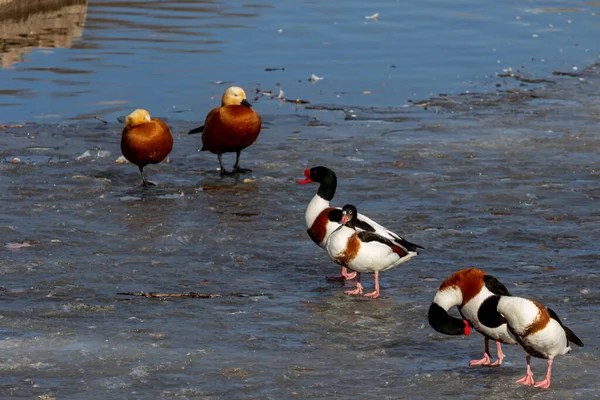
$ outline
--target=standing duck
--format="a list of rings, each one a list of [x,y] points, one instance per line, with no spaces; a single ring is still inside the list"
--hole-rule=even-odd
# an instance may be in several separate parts
[[[317,192],[309,203],[305,213],[305,219],[309,237],[321,248],[326,249],[326,241],[330,234],[340,226],[342,217],[342,210],[338,207],[331,207],[330,202],[333,198],[335,194],[337,186],[337,178],[335,172],[323,165],[304,170],[305,179],[296,181],[300,184],[305,184],[316,182],[320,184]],[[367,217],[361,214],[357,214],[356,229],[360,231],[373,232],[385,238],[390,240],[395,244],[412,252],[418,255],[417,248],[422,248],[421,246],[411,243]],[[356,272],[348,272],[346,267],[343,263],[340,277],[327,277],[328,280],[341,281],[348,279],[352,279],[356,276]]]
[[[332,260],[339,264],[346,266],[357,273],[357,289],[344,292],[348,294],[357,295],[363,294],[363,287],[360,282],[360,273],[373,272],[375,276],[375,291],[365,294],[365,297],[378,298],[380,293],[379,281],[378,277],[379,273],[385,271],[411,259],[418,254],[416,251],[410,250],[373,231],[356,231],[359,224],[357,208],[352,205],[345,205],[342,209],[341,225],[326,239],[326,247],[328,254]]]
[[[428,318],[430,326],[440,333],[448,335],[469,335],[471,326],[484,336],[484,358],[470,361],[469,366],[481,365],[493,367],[501,365],[505,356],[502,351],[501,344],[516,344],[517,342],[508,331],[508,327],[505,323],[493,328],[483,325],[478,318],[478,312],[483,302],[488,298],[495,295],[511,296],[508,289],[494,277],[479,269],[469,268],[455,272],[442,282],[429,309]],[[495,340],[498,359],[492,363],[489,348],[489,339]],[[453,317],[448,314],[448,310],[454,306],[458,307],[462,319]]]
[[[220,107],[214,109],[207,115],[204,125],[189,131],[189,135],[202,132],[202,146],[201,151],[209,151],[217,155],[220,166],[220,175],[230,175],[241,173],[252,172],[239,166],[240,152],[255,142],[261,130],[261,118],[251,107],[242,88],[238,87],[229,87],[223,94]],[[226,171],[222,162],[222,153],[236,152],[236,161],[231,172]]]
[[[121,144],[121,150],[124,157],[132,163],[138,166],[142,176],[142,186],[156,185],[146,179],[143,169],[146,165],[159,163],[168,156],[173,147],[173,138],[167,125],[161,120],[157,118],[151,118],[149,112],[143,109],[137,109],[126,117],[126,125],[122,133]]]
[[[551,380],[551,373],[553,360],[556,356],[568,353],[571,349],[569,342],[581,347],[585,344],[567,327],[563,325],[558,316],[553,310],[533,300],[518,297],[492,296],[484,301],[478,312],[478,317],[482,324],[491,327],[496,327],[507,322],[509,331],[526,352],[527,371],[524,377],[516,381],[521,384],[543,388],[549,388]],[[547,374],[544,380],[534,383],[530,364],[531,356],[548,360]]]

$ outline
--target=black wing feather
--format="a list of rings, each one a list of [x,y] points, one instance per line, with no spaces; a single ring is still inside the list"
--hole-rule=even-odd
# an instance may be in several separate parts
[[[328,216],[329,220],[333,222],[341,223],[341,221],[343,214],[341,209],[334,209],[330,211],[329,210]]]
[[[379,241],[386,244],[390,246],[399,245],[408,251],[418,252],[418,248],[424,249],[423,247],[410,242],[388,230],[385,231],[393,237],[396,244],[394,244],[389,240],[388,240],[391,244],[378,240]],[[376,229],[368,223],[360,219],[357,219],[353,226],[354,229],[359,229],[366,232],[375,233]],[[373,239],[367,240],[365,239],[364,241],[372,241],[377,239]],[[384,236],[380,238],[385,239]],[[379,234],[376,235],[380,236]]]
[[[482,324],[487,327],[494,328],[498,327],[506,322],[505,318],[497,311],[498,303],[501,296],[495,295],[489,297],[483,301],[478,311],[477,318],[480,322]]]
[[[556,312],[551,309],[552,308],[546,307],[552,319],[556,320],[562,326],[563,326],[562,322]]]
[[[421,246],[410,242],[403,238],[397,235],[392,232],[388,231],[389,234],[393,237],[394,237],[396,242],[397,242],[410,251],[417,251],[418,248],[423,249],[425,248]]]
[[[580,347],[584,347],[584,345],[580,338],[577,337],[574,332],[571,331],[568,327],[564,326],[563,327],[564,331],[565,329],[566,336],[568,341]]]
[[[189,134],[192,134],[199,133],[203,132],[205,126],[203,125],[199,127],[191,130],[187,133]]]
[[[484,275],[483,279],[484,281],[485,286],[493,293],[497,295],[507,296],[511,296],[511,295],[506,287],[498,280],[494,277],[490,275]]]
[[[376,231],[375,228],[366,222],[359,219],[358,219],[355,224],[355,228],[361,229],[361,230],[369,232],[374,232]]]
[[[409,251],[419,252],[418,251],[418,249],[424,249],[422,246],[412,243],[400,237],[395,241],[398,243],[403,247]]]
[[[394,247],[395,245],[392,241],[376,233],[364,231],[359,231],[358,234],[359,239],[363,241],[364,242],[369,242],[376,241],[384,244],[390,247]]]

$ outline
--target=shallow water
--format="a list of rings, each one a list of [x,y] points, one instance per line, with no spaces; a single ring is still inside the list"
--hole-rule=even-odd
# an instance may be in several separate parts
[[[598,287],[599,185],[599,65],[577,69],[578,77],[550,75],[591,55],[580,50],[558,55],[534,76],[556,82],[522,87],[522,80],[493,78],[476,93],[462,94],[487,68],[481,58],[448,69],[469,68],[472,77],[459,82],[432,71],[433,81],[398,74],[391,81],[416,85],[414,103],[393,100],[397,93],[381,74],[366,78],[369,90],[379,78],[381,93],[365,96],[351,74],[387,59],[375,49],[366,66],[348,62],[347,69],[333,63],[321,64],[331,73],[321,73],[309,46],[301,49],[299,73],[255,71],[257,66],[282,66],[248,50],[244,68],[224,69],[225,59],[242,46],[233,39],[247,30],[249,41],[260,39],[259,26],[297,26],[300,41],[320,41],[318,21],[346,22],[347,33],[339,38],[350,47],[353,31],[373,26],[394,33],[413,30],[416,46],[431,42],[416,34],[426,19],[413,17],[405,28],[383,18],[388,13],[425,14],[434,19],[456,21],[456,25],[439,24],[459,36],[464,17],[441,11],[438,3],[402,8],[381,4],[379,23],[361,19],[378,10],[334,8],[334,4],[302,3],[304,14],[280,7],[246,7],[242,13],[223,3],[89,3],[85,28],[78,45],[48,54],[33,50],[28,60],[0,73],[2,84],[31,85],[24,105],[0,107],[5,123],[29,122],[44,112],[58,116],[2,130],[0,196],[4,209],[1,222],[0,311],[0,392],[3,398],[141,398],[238,399],[327,398],[428,399],[432,398],[563,399],[599,397],[597,384],[599,296]],[[438,286],[452,271],[473,266],[484,269],[505,283],[513,294],[535,298],[553,308],[586,345],[556,359],[550,392],[514,384],[525,372],[525,354],[515,346],[505,346],[506,362],[498,369],[468,368],[468,360],[481,357],[484,342],[478,333],[462,338],[440,336],[427,325],[426,312]],[[344,287],[324,280],[339,270],[306,236],[303,212],[317,185],[296,185],[305,168],[324,164],[337,171],[339,182],[334,204],[355,203],[359,210],[425,248],[419,257],[381,275],[382,297],[376,301],[343,295]],[[289,76],[284,88],[314,72],[327,78],[314,84],[297,82],[298,97],[310,99],[312,104],[298,107],[261,97],[256,105],[265,125],[258,141],[242,154],[242,165],[255,171],[238,179],[218,177],[216,156],[198,152],[199,138],[185,134],[212,105],[223,86],[210,83],[227,75],[263,88],[276,88],[271,77]],[[137,167],[118,163],[121,125],[113,120],[137,105],[142,98],[168,118],[176,143],[169,162],[146,168],[157,188],[141,189]],[[113,96],[109,67],[122,51],[153,60],[147,71],[163,77],[168,60],[149,54],[154,45],[178,55],[170,68],[179,72],[158,83],[160,97],[123,89],[130,97]],[[74,64],[94,65],[94,72],[77,78],[88,93],[74,93],[68,101],[52,92],[73,90],[60,82],[39,86],[6,74],[42,75],[35,69],[52,57],[57,68],[85,69]],[[554,34],[554,39],[583,43],[596,28],[582,26],[595,6],[569,3],[580,12],[527,12],[538,27],[550,18],[574,14],[579,35]],[[148,38],[148,19],[167,16],[181,31],[164,30],[173,41],[131,45],[132,37]],[[247,294],[208,299],[150,299],[116,294],[137,292]],[[221,32],[218,43],[198,43],[196,16],[214,10],[205,30]],[[199,55],[186,51],[186,37],[215,58],[209,66],[178,68]],[[495,15],[486,19],[490,26],[512,7],[497,5],[480,10],[470,2],[460,4],[472,14]],[[506,54],[537,56],[551,45],[530,49],[521,41]],[[188,82],[189,91],[181,91],[196,67],[209,72],[205,80]],[[125,84],[142,88],[132,79],[142,67],[129,66]],[[536,380],[545,374],[545,361],[533,359]],[[67,121],[90,114],[109,119],[106,125],[96,120]],[[86,105],[87,98],[102,101],[127,100],[123,103]],[[337,98],[336,87],[344,87],[353,94]],[[514,89],[494,93],[496,82]],[[454,92],[451,96],[431,97],[429,93]],[[372,277],[367,274],[362,282],[371,289]]]
[[[281,88],[287,98],[308,100],[313,104],[331,103],[364,106],[398,106],[442,92],[454,94],[474,90],[496,90],[496,85],[512,87],[515,83],[496,76],[510,70],[526,77],[548,76],[555,70],[575,72],[598,60],[599,7],[597,2],[569,1],[482,2],[474,1],[378,1],[355,5],[339,1],[317,2],[239,1],[154,1],[46,0],[65,5],[42,13],[30,12],[25,24],[22,15],[3,17],[5,52],[2,56],[4,69],[0,70],[0,123],[37,121],[54,122],[98,116],[111,121],[135,108],[143,107],[160,116],[197,121],[218,101],[225,83],[232,82],[250,91],[259,90],[257,108],[268,114],[296,114],[295,106],[267,100],[262,91],[278,93]],[[314,83],[308,82],[312,74],[324,79]],[[378,13],[378,20],[366,18]]]

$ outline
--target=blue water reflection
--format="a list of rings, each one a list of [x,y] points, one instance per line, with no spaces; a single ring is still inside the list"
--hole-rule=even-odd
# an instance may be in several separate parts
[[[86,21],[76,21],[77,29],[58,32],[64,36],[63,43],[31,49],[0,72],[0,122],[49,121],[83,118],[97,115],[109,120],[141,105],[155,114],[196,121],[216,103],[223,88],[215,83],[231,81],[246,88],[279,91],[280,87],[288,97],[306,99],[313,103],[338,103],[356,105],[398,106],[442,92],[457,93],[469,90],[496,90],[495,84],[516,85],[497,78],[496,74],[505,70],[519,70],[527,74],[547,76],[555,69],[566,70],[587,65],[598,58],[597,25],[599,8],[592,2],[556,1],[549,4],[535,1],[517,2],[378,1],[353,5],[339,1],[317,2],[312,1],[296,2],[264,1],[240,3],[236,1],[91,1],[79,6]],[[267,113],[296,113],[295,106],[263,101],[258,107]],[[312,73],[324,79],[312,84],[308,80]],[[379,13],[378,20],[364,18]]]

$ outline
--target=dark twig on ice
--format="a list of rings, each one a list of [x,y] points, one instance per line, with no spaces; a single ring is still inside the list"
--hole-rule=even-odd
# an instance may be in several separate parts
[[[562,76],[573,77],[577,78],[581,77],[581,73],[577,72],[561,71],[554,71],[553,70],[552,75],[558,76]]]
[[[109,123],[105,120],[97,116],[93,116],[93,120],[94,119],[98,120],[104,123],[105,125]]]
[[[201,298],[205,299],[227,297],[265,297],[272,298],[274,295],[267,293],[225,293],[221,294],[215,293],[199,293],[195,292],[181,293],[167,293],[145,292],[121,292],[116,294],[119,295],[152,298],[182,297],[189,298]]]

